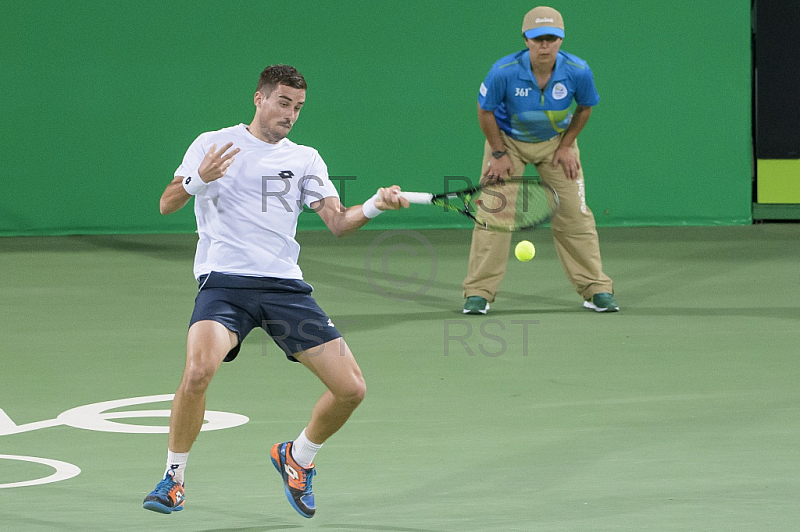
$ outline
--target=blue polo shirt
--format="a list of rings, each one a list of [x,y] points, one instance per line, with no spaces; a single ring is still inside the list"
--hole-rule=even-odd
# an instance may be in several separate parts
[[[566,129],[571,119],[570,107],[574,99],[578,105],[590,107],[596,105],[599,101],[591,70],[585,61],[564,51],[558,51],[554,71],[544,90],[540,89],[532,71],[529,50],[526,49],[501,59],[494,64],[480,88],[479,95],[480,108],[487,111],[493,111],[499,128],[514,139],[526,142],[541,142],[551,139]]]

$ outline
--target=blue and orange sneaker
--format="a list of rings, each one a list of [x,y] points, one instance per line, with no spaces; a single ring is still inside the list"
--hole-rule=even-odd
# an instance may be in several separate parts
[[[168,471],[152,492],[144,499],[143,508],[153,511],[165,514],[170,514],[174,511],[181,511],[184,507],[185,498],[184,493],[184,484],[174,481],[174,471]]]
[[[315,500],[312,491],[312,479],[316,472],[313,464],[308,468],[302,468],[295,462],[291,455],[292,441],[277,443],[271,448],[271,461],[282,477],[286,496],[293,508],[304,517],[309,518],[313,517],[315,513]]]

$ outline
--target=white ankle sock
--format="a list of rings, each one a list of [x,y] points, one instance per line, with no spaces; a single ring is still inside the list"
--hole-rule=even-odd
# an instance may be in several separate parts
[[[315,456],[323,444],[317,444],[310,441],[306,436],[304,429],[298,438],[293,443],[291,447],[291,454],[296,463],[306,469],[311,467]]]
[[[171,451],[168,451],[168,456],[165,473],[171,470],[174,472],[174,480],[179,483],[184,484],[184,474],[189,453],[175,453]]]

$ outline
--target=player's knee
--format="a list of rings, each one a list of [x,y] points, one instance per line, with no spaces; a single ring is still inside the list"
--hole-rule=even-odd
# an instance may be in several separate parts
[[[202,393],[207,389],[217,369],[207,364],[187,362],[186,368],[185,368],[181,385],[184,390],[190,393]]]
[[[341,390],[338,396],[339,400],[346,403],[355,408],[362,402],[366,394],[366,384],[362,376],[358,376],[345,388]]]
[[[359,380],[353,397],[355,401],[359,404],[363,401],[366,395],[366,384],[362,376]]]

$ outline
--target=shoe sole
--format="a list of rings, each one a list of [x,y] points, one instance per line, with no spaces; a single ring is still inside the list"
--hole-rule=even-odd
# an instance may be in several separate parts
[[[590,309],[594,310],[597,312],[615,312],[619,311],[619,307],[613,308],[602,308],[598,307],[589,301],[584,301],[583,306]]]
[[[485,308],[482,310],[475,310],[463,309],[463,313],[466,314],[470,314],[475,315],[479,314],[486,315],[490,307],[488,303]]]
[[[310,515],[306,514],[295,502],[293,497],[290,491],[287,483],[287,479],[285,478],[284,469],[279,462],[274,459],[274,457],[270,456],[272,463],[275,468],[280,474],[283,481],[284,491],[288,501],[295,510],[302,516],[306,518],[312,518],[314,514]]]
[[[157,502],[158,501],[147,501],[143,503],[143,508],[152,511],[159,513],[166,514],[170,514],[174,512],[183,510],[183,506],[182,504],[177,507],[170,507]]]

